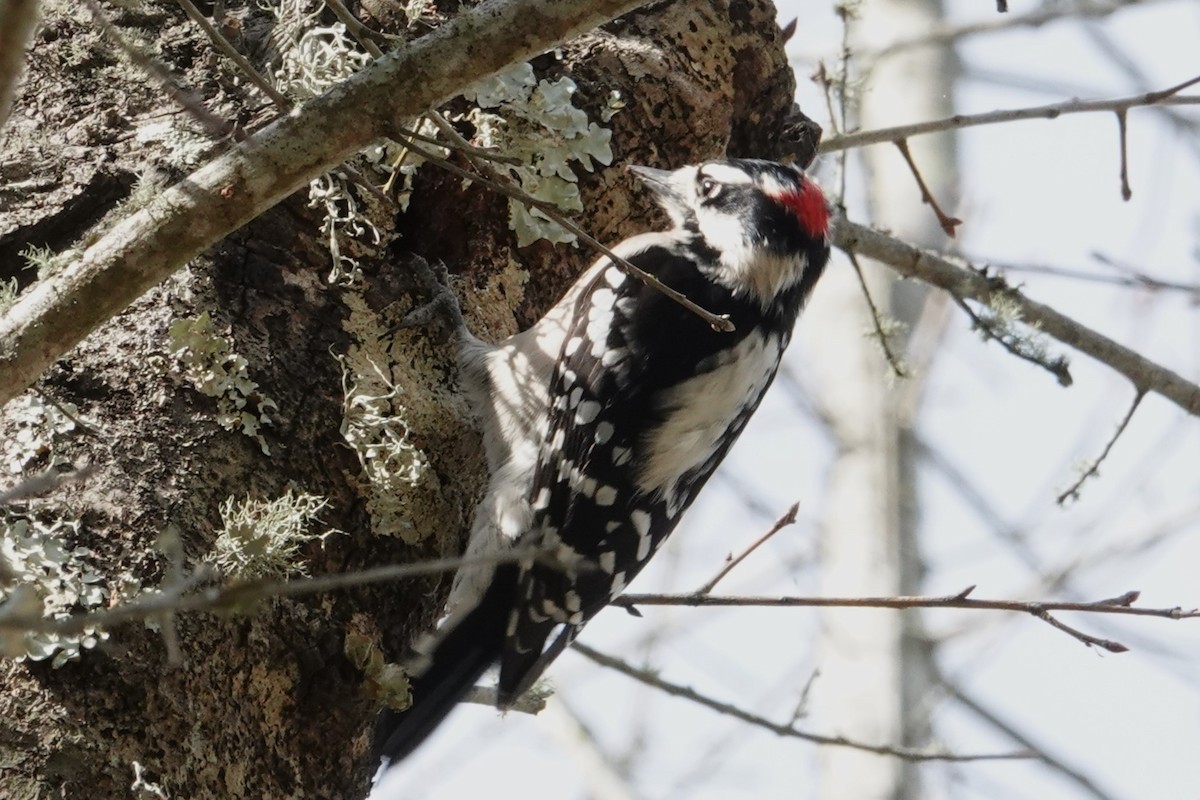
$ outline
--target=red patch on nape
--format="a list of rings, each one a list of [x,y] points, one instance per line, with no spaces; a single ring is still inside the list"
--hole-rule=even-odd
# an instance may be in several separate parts
[[[774,195],[774,199],[788,209],[796,217],[804,231],[815,238],[828,238],[830,213],[825,197],[819,187],[810,180],[803,179],[799,190],[788,190]]]

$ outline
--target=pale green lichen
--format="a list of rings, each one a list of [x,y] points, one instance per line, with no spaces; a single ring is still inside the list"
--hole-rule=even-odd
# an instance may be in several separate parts
[[[404,710],[412,705],[411,683],[404,669],[399,665],[385,660],[381,651],[373,639],[351,628],[346,634],[344,640],[344,653],[351,663],[363,673],[365,679],[364,684],[368,693],[389,708],[396,710]]]
[[[271,423],[268,411],[279,408],[274,401],[261,392],[257,383],[249,378],[246,359],[232,352],[230,342],[214,332],[209,313],[205,312],[196,317],[176,320],[169,327],[170,352],[184,364],[184,376],[192,381],[197,391],[217,400],[217,422],[227,430],[239,431],[257,442],[265,455],[271,453],[262,433],[262,427]]]
[[[307,574],[300,553],[302,547],[315,540],[323,540],[332,530],[316,533],[309,531],[319,512],[327,506],[327,500],[316,495],[289,491],[273,500],[227,498],[221,505],[222,528],[214,542],[209,560],[225,575],[245,579],[273,576],[278,577]]]
[[[79,413],[74,404],[66,403],[59,406],[46,402],[43,397],[34,392],[27,392],[12,401],[6,410],[9,433],[0,442],[0,446],[5,466],[11,474],[21,473],[41,458],[47,461],[46,470],[69,462],[54,450],[53,446],[57,438],[74,430]]]
[[[19,253],[26,261],[29,267],[37,272],[37,280],[42,280],[60,271],[69,261],[72,256],[72,252],[57,254],[47,246],[41,247],[34,245],[30,245]]]
[[[994,338],[1010,349],[1031,360],[1041,363],[1049,363],[1056,360],[1048,351],[1046,336],[1042,333],[1038,324],[1024,321],[1021,303],[1004,293],[996,292],[989,297],[988,305],[983,308],[979,316],[981,339]],[[1056,359],[1065,363],[1065,359],[1060,358]]]
[[[0,279],[0,314],[4,313],[14,305],[20,292],[20,286],[18,281],[15,277],[7,279]]]
[[[422,538],[414,528],[412,511],[409,507],[414,490],[421,486],[432,473],[426,455],[413,441],[401,392],[368,357],[357,351],[351,355],[364,370],[352,371],[350,357],[342,358],[344,403],[341,434],[358,457],[367,486],[367,507],[374,530],[414,542]]]
[[[489,78],[463,94],[477,106],[465,115],[476,131],[475,143],[482,147],[493,147],[508,156],[520,159],[521,165],[498,164],[530,195],[552,203],[564,211],[583,211],[572,162],[591,172],[593,161],[606,166],[612,162],[611,132],[588,119],[586,112],[574,106],[572,99],[577,87],[569,77],[562,77],[555,81],[537,80],[530,63],[522,63]],[[519,246],[525,246],[539,239],[568,243],[576,238],[537,209],[530,209],[515,199],[510,201],[510,227],[516,232]],[[620,107],[618,98],[609,97],[607,112],[615,113]]]
[[[4,512],[0,514],[0,618],[39,616],[54,620],[62,620],[77,614],[105,607],[109,595],[104,577],[88,564],[94,553],[83,547],[70,548],[66,542],[80,531],[79,521],[59,519],[46,522],[20,514]],[[17,660],[44,660],[50,657],[53,668],[59,668],[69,661],[78,659],[82,650],[92,648],[109,635],[92,625],[72,634],[37,631],[13,631],[0,624],[0,655]]]

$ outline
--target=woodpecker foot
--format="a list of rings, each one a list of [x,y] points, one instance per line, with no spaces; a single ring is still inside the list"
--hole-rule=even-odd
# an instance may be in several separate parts
[[[430,327],[436,324],[442,326],[457,337],[465,336],[467,329],[458,299],[450,283],[449,273],[444,263],[439,261],[432,264],[418,256],[414,256],[409,263],[416,282],[422,292],[431,299],[413,309],[388,332],[393,333],[399,330],[420,327]]]

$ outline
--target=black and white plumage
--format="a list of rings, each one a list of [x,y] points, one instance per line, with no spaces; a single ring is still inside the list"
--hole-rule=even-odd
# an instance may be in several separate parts
[[[403,713],[386,712],[377,731],[377,752],[386,759],[401,759],[424,740],[487,668],[499,663],[499,707],[510,706],[595,614],[625,589],[670,534],[754,412],[773,378],[802,306],[824,268],[829,252],[829,212],[821,192],[798,168],[757,160],[726,160],[671,171],[631,168],[653,191],[675,225],[670,231],[632,236],[613,250],[712,313],[729,316],[735,332],[716,332],[704,320],[602,257],[536,325],[494,347],[467,334],[455,307],[463,381],[480,415],[491,474],[487,495],[476,512],[467,555],[484,555],[517,545],[536,547],[543,556],[522,563],[465,569],[455,578],[448,618],[413,672],[413,706]]]

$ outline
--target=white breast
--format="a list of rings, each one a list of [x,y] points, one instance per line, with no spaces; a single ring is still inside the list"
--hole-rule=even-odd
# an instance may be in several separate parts
[[[715,451],[741,410],[750,402],[757,401],[777,368],[781,352],[779,337],[752,333],[721,357],[714,369],[696,376],[662,393],[656,402],[666,419],[646,435],[643,442],[645,456],[638,477],[639,488],[646,493],[672,494],[676,482],[681,476],[704,463]]]

